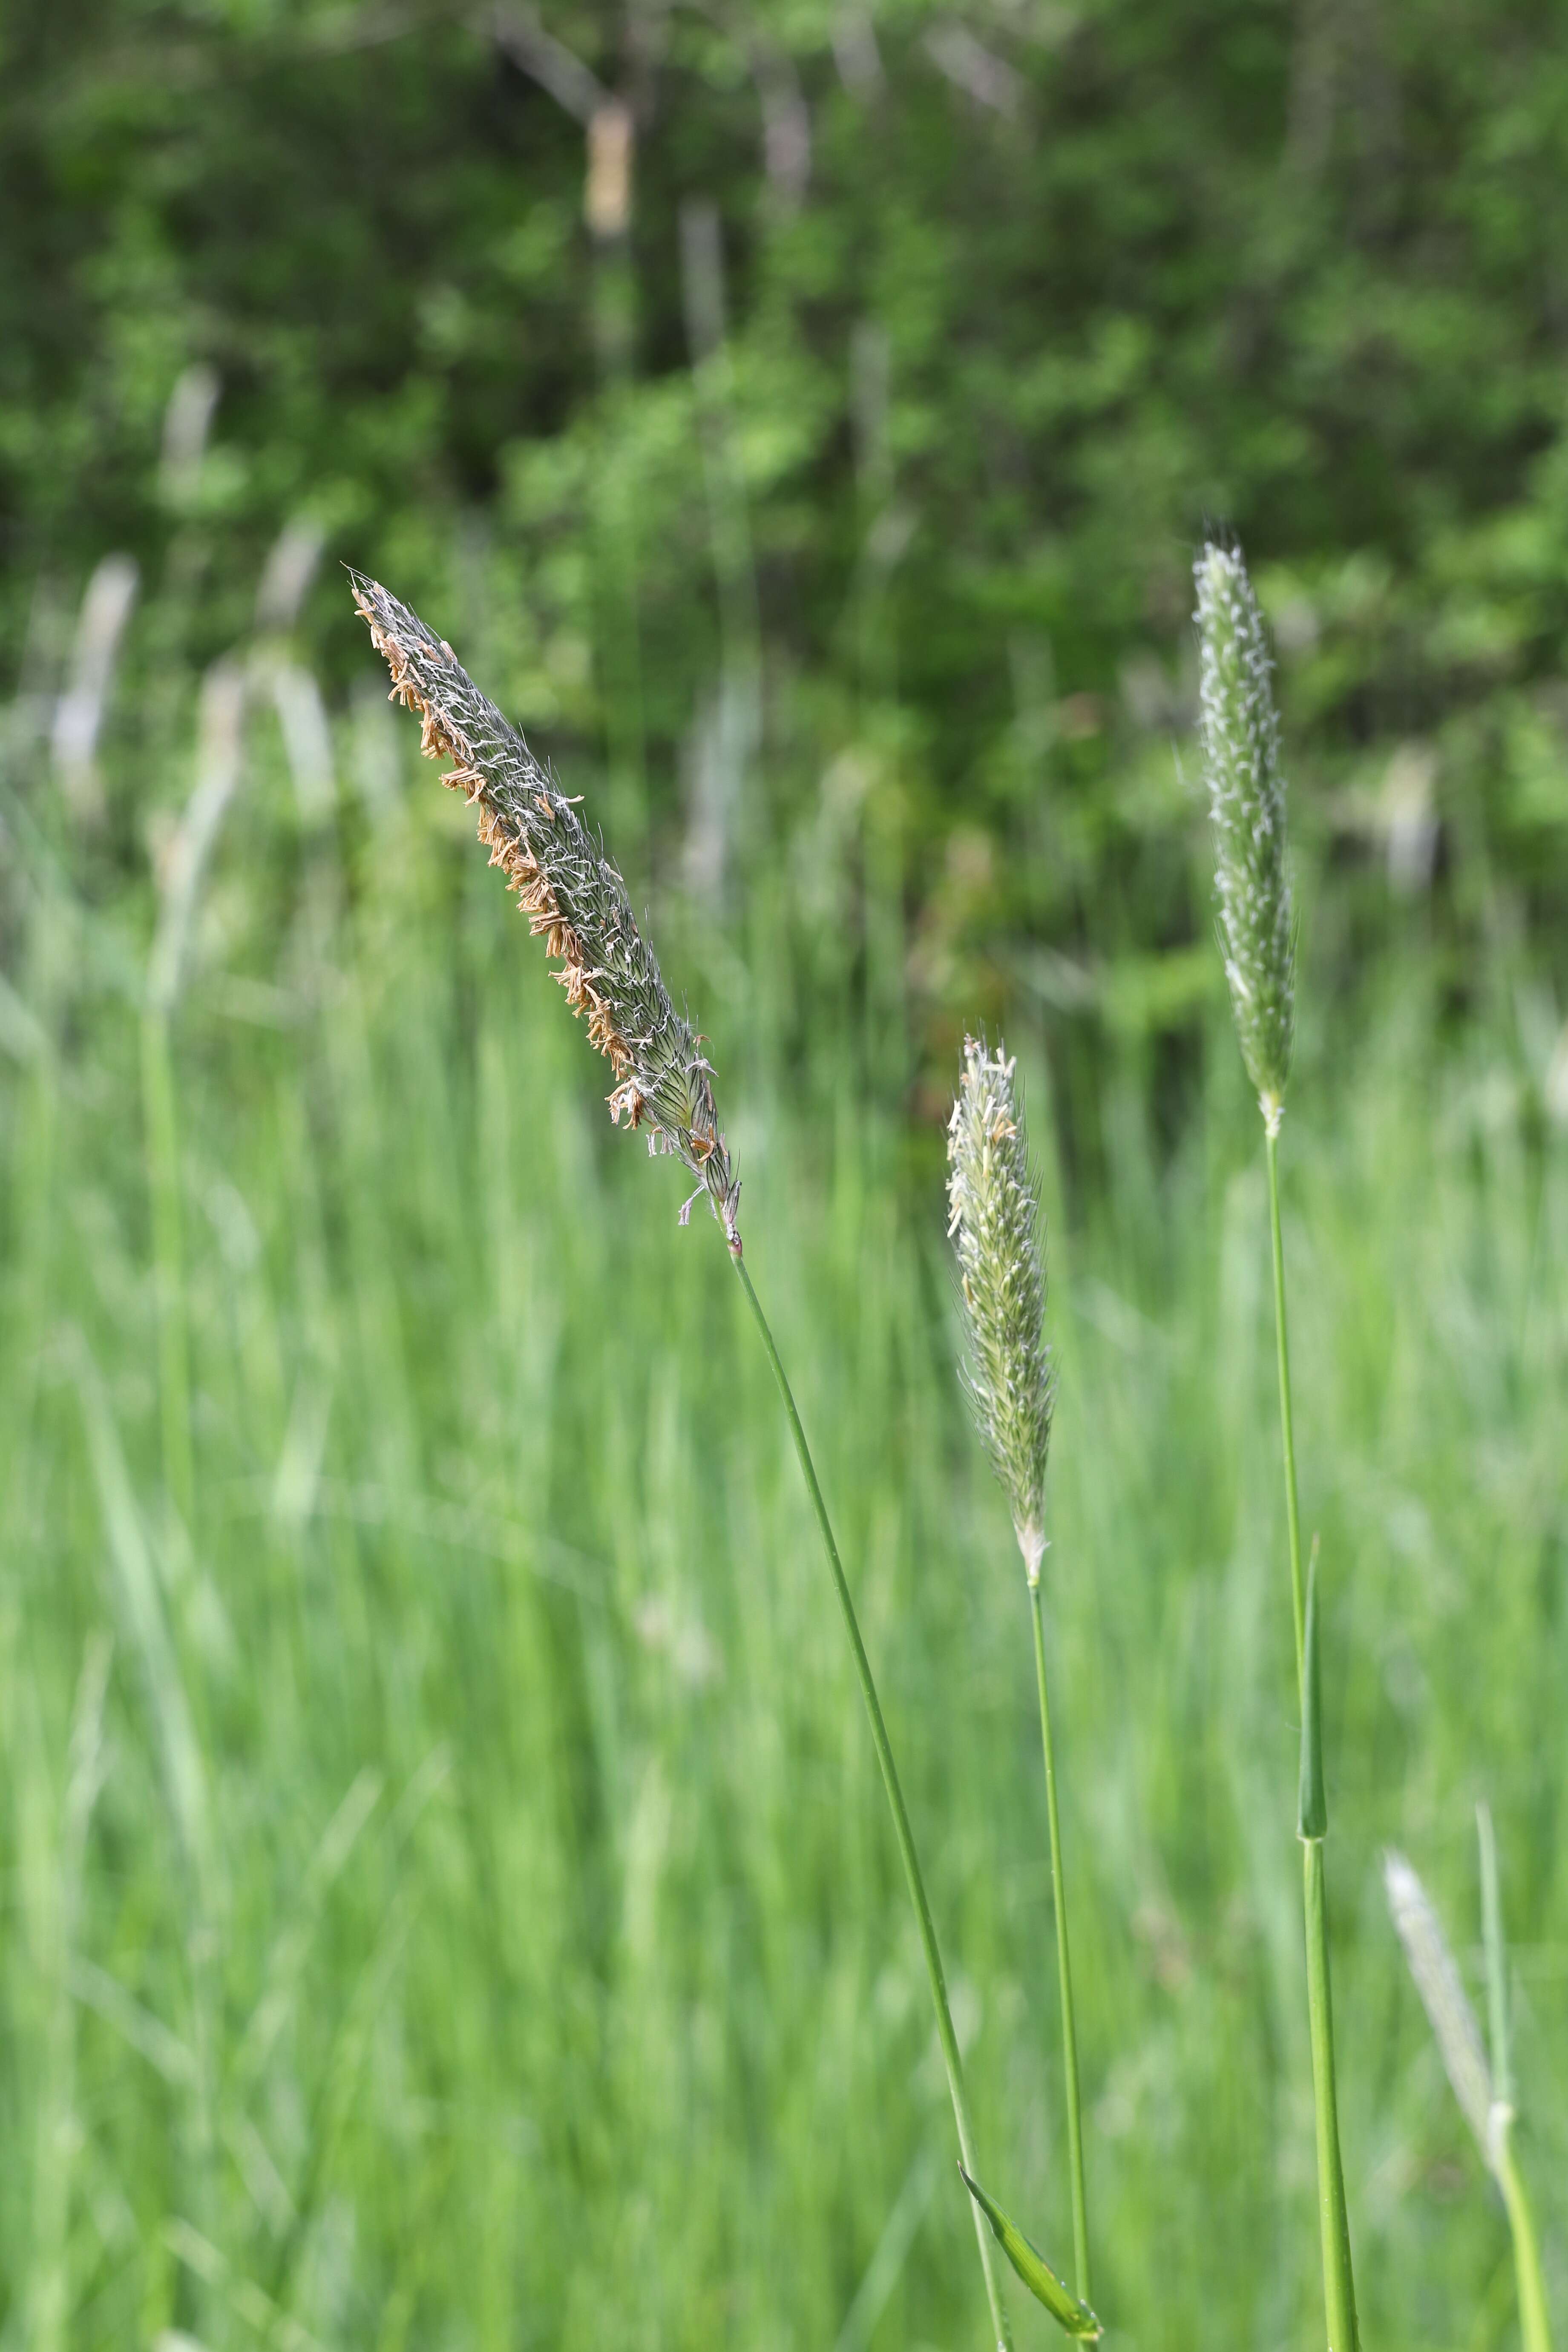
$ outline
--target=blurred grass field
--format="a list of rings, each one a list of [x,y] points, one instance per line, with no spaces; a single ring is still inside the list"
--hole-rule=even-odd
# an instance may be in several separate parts
[[[863,1721],[765,1363],[744,1328],[719,1237],[607,1123],[593,1061],[481,857],[411,744],[364,710],[284,733],[273,648],[249,655],[237,775],[168,1027],[177,1154],[177,1315],[190,1364],[189,1517],[161,1418],[157,1132],[146,1121],[145,981],[158,894],[101,851],[150,802],[174,821],[197,770],[189,682],[144,681],[137,731],[104,752],[100,829],[74,811],[13,708],[3,798],[12,955],[0,990],[4,1350],[0,1350],[0,2343],[886,2352],[983,2341],[982,2300],[921,1970]],[[1290,1282],[1305,1524],[1321,1534],[1342,2125],[1366,2341],[1478,2352],[1515,2339],[1501,2208],[1469,2147],[1386,1921],[1378,1863],[1396,1840],[1419,1863],[1471,1963],[1479,1938],[1470,1810],[1493,1803],[1517,1953],[1523,2152],[1559,2311],[1568,2292],[1568,1895],[1558,1852],[1563,1769],[1568,1149],[1549,1113],[1555,1030],[1528,954],[1502,933],[1458,1000],[1418,907],[1388,902],[1380,950],[1332,993],[1314,982],[1315,942],[1345,920],[1333,864],[1306,857],[1300,1070],[1285,1139]],[[1010,1040],[1045,1155],[1060,1388],[1046,1570],[1072,1880],[1099,2301],[1118,2342],[1147,2347],[1308,2345],[1320,2318],[1294,1824],[1296,1768],[1262,1167],[1215,968],[1174,1120],[1158,1117],[1147,1049],[1108,1030],[1094,1068],[1094,1181],[1075,1172],[1057,1014],[1015,989]],[[836,1518],[908,1788],[967,2046],[987,2175],[1047,2248],[1067,2245],[1043,1804],[1023,1578],[954,1380],[952,1307],[935,1115],[924,1108],[903,1007],[900,884],[850,823],[749,855],[733,907],[721,912],[658,877],[654,933],[720,1073],[720,1101],[744,1181],[748,1262],[774,1321]],[[1049,2340],[1044,2315],[1016,2305],[1022,2343]]]

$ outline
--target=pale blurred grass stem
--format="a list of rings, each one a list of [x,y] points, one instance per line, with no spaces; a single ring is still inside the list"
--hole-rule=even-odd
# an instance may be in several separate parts
[[[141,1066],[157,1316],[160,1419],[164,1480],[173,1506],[188,1529],[194,1516],[195,1477],[191,1417],[189,1359],[185,1307],[178,1120],[168,1015],[163,1007],[145,1007],[141,1021]]]
[[[1518,2113],[1510,2046],[1507,1950],[1502,1924],[1495,1842],[1489,1808],[1477,1807],[1490,2048],[1489,2060],[1458,1967],[1426,1890],[1405,1855],[1392,1850],[1384,1856],[1384,1883],[1390,1912],[1452,2088],[1482,2158],[1501,2193],[1510,2231],[1524,2352],[1551,2352],[1552,2339],[1539,2244],[1527,2192],[1514,2155],[1511,2137]]]
[[[141,1073],[157,1311],[161,1427],[165,1483],[172,1503],[188,1529],[192,1524],[195,1486],[184,1283],[179,1129],[171,1033],[206,866],[226,811],[239,781],[247,685],[237,665],[220,661],[207,673],[202,694],[195,785],[161,866],[159,919],[149,960],[146,992],[141,1022]]]

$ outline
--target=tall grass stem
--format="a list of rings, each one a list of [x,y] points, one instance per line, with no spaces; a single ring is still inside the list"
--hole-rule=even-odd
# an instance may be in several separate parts
[[[801,1420],[773,1337],[742,1256],[731,1250],[731,1257],[775,1378],[834,1582],[879,1762],[920,1933],[963,2167],[973,2176],[977,2170],[958,2043],[952,2018],[939,1945],[893,1755],[852,1599]],[[1012,2344],[986,2225],[977,2207],[973,2212],[977,2242],[997,2345],[1010,2352]]]
[[[1300,1685],[1305,1667],[1305,1601],[1295,1450],[1278,1161],[1279,1131],[1274,1119],[1265,1120],[1273,1273],[1278,1375],[1283,1449],[1297,1677]]]
[[[1358,2352],[1359,2342],[1347,2210],[1339,2136],[1322,1840],[1311,1837],[1302,1841],[1310,2031],[1314,2091],[1321,2233],[1329,2352]]]
[[[1532,2214],[1513,2153],[1511,2142],[1512,2116],[1503,2114],[1495,2124],[1492,2136],[1495,2173],[1505,2201],[1513,2245],[1521,2334],[1525,2352],[1552,2352],[1552,2340],[1539,2246]]]
[[[1079,2298],[1087,2305],[1092,2303],[1087,2218],[1079,2079],[1054,1751],[1048,1704],[1041,1590],[1037,1575],[1029,1580],[1036,1666],[1047,1793],[1056,1926],[1075,2257],[1075,2284]]]
[[[1359,2352],[1349,2225],[1339,2137],[1322,1838],[1303,1837],[1303,1889],[1310,2032],[1313,2076],[1321,2252],[1329,2352]],[[1306,1617],[1293,1423],[1279,1180],[1277,1117],[1265,1116],[1276,1320],[1278,1368],[1299,1696],[1304,1716],[1310,1698],[1306,1687]]]

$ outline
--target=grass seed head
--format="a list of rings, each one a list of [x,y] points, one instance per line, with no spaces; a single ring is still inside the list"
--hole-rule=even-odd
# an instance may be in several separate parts
[[[1385,1889],[1392,1916],[1458,2102],[1489,2167],[1493,2166],[1493,2089],[1479,2026],[1437,1916],[1415,1871],[1403,1855],[1391,1849],[1384,1857]]]
[[[1279,1129],[1293,1039],[1294,929],[1289,869],[1284,780],[1280,773],[1271,662],[1259,612],[1240,551],[1209,543],[1194,567],[1200,651],[1200,744],[1214,835],[1221,942],[1243,1058],[1271,1131]]]
[[[1053,1402],[1049,1353],[1044,1339],[1046,1278],[1037,1183],[1031,1169],[1013,1060],[966,1037],[961,1082],[948,1129],[950,1233],[956,1245],[966,1347],[963,1378],[977,1425],[1007,1498],[1030,1583],[1037,1583],[1044,1548],[1044,1486]]]
[[[379,583],[350,572],[355,602],[392,673],[392,696],[420,716],[424,753],[453,763],[443,781],[477,808],[479,835],[552,958],[572,1011],[586,1020],[590,1042],[611,1064],[616,1083],[607,1099],[612,1118],[648,1131],[650,1151],[678,1155],[699,1182],[679,1215],[685,1224],[693,1202],[705,1193],[737,1256],[739,1186],[716,1116],[710,1073],[699,1036],[674,1006],[655,956],[638,930],[623,878],[603,846],[500,711],[479,692],[447,646]]]

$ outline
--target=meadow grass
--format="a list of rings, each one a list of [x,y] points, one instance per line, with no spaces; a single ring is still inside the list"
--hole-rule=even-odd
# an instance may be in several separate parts
[[[601,1087],[459,811],[406,783],[370,827],[311,828],[258,721],[171,1028],[193,1507],[170,1508],[160,1422],[157,1255],[141,1133],[147,896],[95,887],[95,869],[14,769],[5,810],[17,916],[3,1022],[5,1349],[0,1357],[0,1734],[5,1745],[0,2204],[5,2344],[121,2347],[183,2330],[219,2347],[973,2347],[984,2339],[969,2219],[898,1858],[766,1362],[713,1237],[679,1231],[679,1170],[650,1170],[604,1118]],[[1550,1734],[1568,1669],[1562,1424],[1568,1369],[1568,1160],[1533,1109],[1520,996],[1482,981],[1456,1028],[1417,946],[1353,997],[1313,1013],[1302,981],[1301,1081],[1284,1177],[1303,1525],[1335,1564],[1323,1624],[1342,2124],[1365,2336],[1380,2347],[1510,2341],[1514,2321],[1508,2233],[1431,2051],[1383,1905],[1377,1855],[1390,1841],[1415,1853],[1450,1916],[1465,1916],[1470,1800],[1489,1795],[1505,1859],[1526,2140],[1550,2294],[1560,2304],[1568,2213],[1568,1888],[1559,1862],[1560,1759]],[[1052,1593],[1098,2297],[1131,2346],[1303,2343],[1319,2313],[1299,1895],[1279,1832],[1295,1801],[1264,1172],[1256,1118],[1215,1003],[1205,1075],[1173,1152],[1150,1127],[1137,1058],[1106,1051],[1104,1183],[1070,1193],[1052,1158],[1047,1067],[1025,1014],[1008,1024],[1022,1055],[1053,1230],[1055,1541],[1076,1567]],[[702,1003],[725,1096],[760,1282],[816,1451],[926,1861],[979,2137],[998,2187],[1053,2252],[1070,2238],[1056,2036],[1042,1961],[1052,1930],[1036,1696],[1008,1576],[974,1576],[1010,1549],[1005,1508],[974,1447],[953,1378],[939,1133],[911,1135],[855,984],[826,971],[770,859],[736,928],[660,910],[667,961]],[[1019,2295],[1019,2343],[1053,2339]]]

